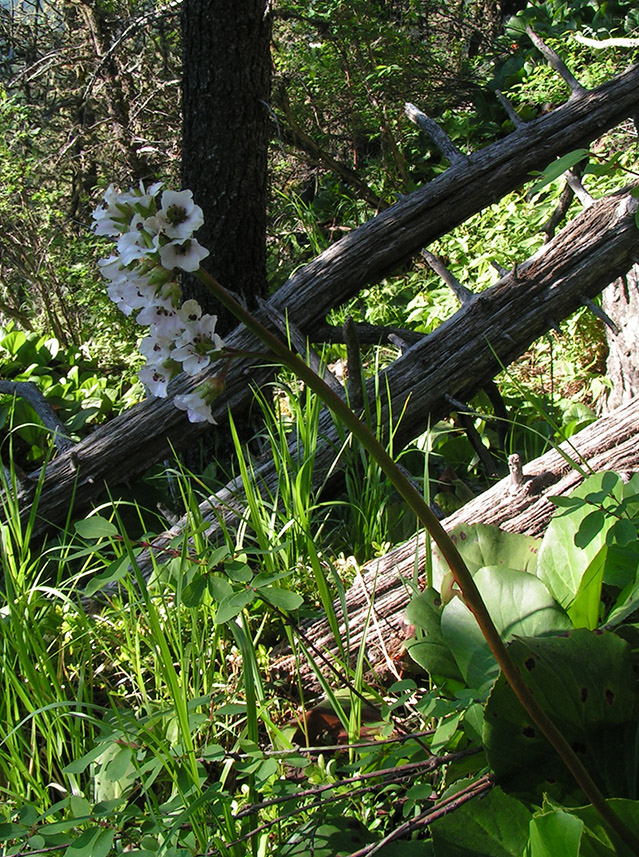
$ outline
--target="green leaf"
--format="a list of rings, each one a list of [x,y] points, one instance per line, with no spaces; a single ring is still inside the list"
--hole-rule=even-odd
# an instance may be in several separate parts
[[[581,839],[584,826],[584,822],[567,811],[559,810],[534,815],[530,823],[529,843],[526,852],[526,857],[572,857],[579,857]]]
[[[182,604],[188,608],[194,608],[199,606],[202,602],[206,590],[207,592],[208,582],[206,573],[198,571],[193,577],[187,586],[183,589],[181,598]]]
[[[339,817],[328,820],[314,819],[301,827],[277,853],[278,857],[307,857],[311,854],[315,857],[333,857],[340,854],[346,855],[374,842],[376,838],[360,821],[352,817]]]
[[[555,513],[548,527],[540,546],[537,569],[537,575],[546,585],[557,601],[564,607],[570,605],[578,593],[583,576],[598,553],[606,542],[606,534],[616,520],[612,515],[598,517],[601,527],[595,534],[592,529],[595,518],[589,518],[590,523],[585,527],[588,538],[580,547],[576,543],[576,537],[584,521],[593,511],[592,507],[584,500],[587,495],[600,490],[604,484],[606,497],[610,494],[610,485],[614,480],[615,499],[622,501],[623,484],[619,476],[613,473],[598,473],[588,478],[570,496],[575,499],[581,499],[581,505],[568,510]]]
[[[541,178],[529,189],[529,196],[534,196],[544,187],[561,176],[562,174],[590,156],[588,149],[578,149],[554,160],[541,174]]]
[[[495,526],[480,524],[460,524],[451,530],[450,535],[458,550],[472,573],[485,566],[502,567],[535,573],[538,549],[541,543],[539,539],[515,533],[509,533]],[[435,546],[433,550],[433,587],[440,592],[442,581],[449,571],[449,565]]]
[[[207,564],[209,569],[213,568],[220,564],[229,555],[229,551],[228,546],[224,545],[212,551],[212,552],[208,558]]]
[[[613,633],[577,629],[564,636],[515,639],[509,646],[509,652],[539,703],[568,741],[605,795],[621,797],[635,796],[639,780],[634,754],[635,739],[639,722],[639,703],[629,645]],[[566,767],[527,715],[504,678],[500,675],[486,703],[483,739],[488,759],[498,782],[504,789],[525,799],[538,802],[546,792],[555,799],[573,802],[583,799]]]
[[[581,522],[579,528],[574,537],[574,545],[579,548],[584,548],[599,535],[606,523],[606,516],[602,510],[596,509],[587,514]]]
[[[287,612],[295,610],[299,608],[303,602],[302,596],[296,593],[277,587],[269,587],[258,590],[259,595],[263,595],[266,600],[271,604],[276,607]]]
[[[96,828],[91,828],[82,832],[78,838],[66,849],[64,857],[106,857],[111,849],[114,841],[114,830],[110,829]]]
[[[571,810],[575,815],[584,821],[586,825],[582,839],[581,852],[580,857],[636,857],[638,856],[612,832],[592,805]],[[613,798],[605,801],[626,826],[635,836],[639,837],[639,802],[633,800]]]
[[[117,535],[118,531],[114,524],[106,519],[96,515],[75,523],[75,530],[82,538],[93,539],[98,539],[104,537],[111,537]]]
[[[0,842],[9,840],[22,838],[28,832],[29,828],[15,823],[8,822],[6,823],[0,823]]]
[[[499,788],[495,788],[480,800],[473,800],[465,803],[454,811],[435,821],[431,825],[436,857],[521,857],[527,842],[531,813],[521,802],[507,795]]]
[[[104,753],[105,748],[105,744],[101,743],[92,749],[79,759],[75,760],[67,765],[63,770],[66,774],[74,775],[83,773],[87,767]]]
[[[606,567],[608,549],[605,544],[594,558],[584,573],[574,600],[567,608],[567,612],[575,628],[586,628],[593,630],[598,626],[602,584]]]
[[[227,576],[232,580],[238,582],[247,582],[251,580],[253,576],[253,573],[251,569],[246,563],[235,560],[232,560],[224,563],[224,569]]]
[[[93,577],[88,583],[85,588],[85,596],[91,597],[104,586],[115,582],[121,579],[127,574],[129,567],[129,557],[125,554],[110,564],[101,572]]]
[[[82,795],[71,795],[69,798],[69,808],[72,815],[75,819],[88,817],[91,813],[91,806],[88,800]]]
[[[219,575],[213,574],[207,575],[209,592],[214,600],[220,603],[231,596],[234,592],[233,588],[227,579]]]
[[[113,757],[106,765],[102,773],[105,780],[112,783],[118,782],[124,779],[125,775],[132,769],[132,758],[131,749],[125,746],[120,748]]]
[[[606,628],[614,628],[620,624],[633,613],[639,609],[639,579],[625,587],[607,618],[605,624]]]
[[[474,575],[474,579],[493,621],[503,640],[507,641],[518,635],[525,636],[537,636],[565,631],[572,627],[569,619],[556,603],[542,582],[533,575],[510,569],[489,567],[480,570]],[[460,598],[454,597],[442,610],[441,630],[443,641],[449,648],[467,685],[481,692],[488,689],[499,672],[497,663],[473,615]]]
[[[462,676],[448,645],[443,640],[441,630],[441,619],[442,605],[439,593],[432,589],[427,589],[412,598],[406,609],[406,620],[418,629],[416,635],[405,643],[409,656],[430,675],[462,681]]]
[[[608,544],[616,544],[622,547],[628,546],[637,542],[638,538],[637,523],[626,518],[616,520],[610,529],[607,534],[606,540]],[[639,553],[638,545],[635,545],[635,551]]]
[[[547,499],[551,501],[556,507],[571,508],[575,507],[578,508],[582,506],[584,502],[583,498],[579,498],[570,496],[556,495],[558,496],[549,496]]]
[[[247,606],[255,599],[256,593],[250,590],[242,590],[224,599],[219,605],[214,620],[215,624],[222,624],[234,618]]]

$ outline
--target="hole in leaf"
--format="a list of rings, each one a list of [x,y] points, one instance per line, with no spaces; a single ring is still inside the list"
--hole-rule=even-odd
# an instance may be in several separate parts
[[[530,657],[526,659],[525,663],[525,667],[530,671],[535,667],[535,661],[534,657]]]
[[[609,688],[608,687],[605,691],[605,698],[609,705],[613,704],[615,699],[615,695],[613,691]]]
[[[588,695],[588,690],[586,687],[582,687],[581,689],[580,687],[580,697],[581,701],[585,703],[587,699]]]
[[[534,738],[536,734],[534,729],[529,725],[528,725],[523,728],[522,733],[525,737],[530,738]]]

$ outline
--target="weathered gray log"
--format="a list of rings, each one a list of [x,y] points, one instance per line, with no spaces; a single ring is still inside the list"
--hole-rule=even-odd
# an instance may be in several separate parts
[[[451,411],[450,398],[468,401],[500,371],[518,357],[557,320],[561,320],[579,308],[584,295],[592,298],[615,277],[633,264],[637,239],[635,218],[638,202],[627,189],[603,199],[583,212],[526,262],[505,276],[494,286],[472,297],[448,320],[435,331],[410,348],[383,372],[379,388],[390,390],[391,402],[381,401],[381,426],[387,426],[389,413],[403,415],[393,435],[396,448],[412,439]],[[209,521],[208,536],[215,539],[221,519],[229,524],[243,512],[242,484],[239,479],[207,499],[200,507],[204,520]],[[340,445],[340,437],[329,413],[320,417],[319,436],[321,440],[314,452],[313,477],[320,485],[335,463],[335,451]],[[277,487],[277,471],[270,459],[256,468],[256,483],[275,496]],[[180,522],[157,541],[163,546],[182,531],[184,524]],[[374,384],[372,380],[368,386],[368,396],[374,396]]]
[[[607,325],[606,333],[609,349],[606,366],[606,374],[612,381],[612,388],[609,392],[605,406],[609,411],[639,394],[639,265],[635,265],[626,274],[614,282],[602,293],[602,308],[614,326]]]
[[[300,330],[309,333],[330,309],[346,300],[368,284],[377,282],[417,251],[525,181],[533,170],[541,170],[553,159],[573,149],[583,147],[639,109],[639,66],[635,66],[615,79],[514,131],[511,135],[457,163],[432,182],[408,196],[338,241],[288,280],[269,302],[279,312],[287,314]],[[183,448],[205,431],[201,424],[191,424],[172,405],[171,399],[145,401],[98,429],[70,452],[59,456],[47,466],[42,488],[36,532],[65,519],[72,494],[75,498],[76,510],[103,496],[105,483],[111,486],[129,482],[169,452],[170,447]],[[248,381],[259,383],[267,377],[245,360],[237,363],[229,374],[226,390],[214,412],[218,421],[224,421],[227,411],[245,412],[251,397]],[[239,350],[255,350],[255,341],[240,327],[228,339],[228,345]],[[192,391],[202,378],[179,378],[172,384],[171,395]],[[32,491],[25,491],[21,498],[26,514]],[[457,394],[473,385],[464,384],[447,392]],[[482,302],[475,305],[481,314]]]
[[[330,658],[341,656],[340,649],[348,639],[351,662],[355,662],[363,638],[362,629],[368,624],[366,655],[370,669],[384,681],[392,676],[409,631],[404,620],[404,612],[411,596],[411,585],[416,569],[422,588],[424,584],[425,539],[422,533],[363,567],[345,598],[347,620],[343,616],[339,601],[333,604],[340,621],[340,646],[335,640],[325,619],[305,623],[302,627],[307,638]],[[448,532],[459,524],[494,524],[507,531],[537,536],[544,532],[556,507],[548,498],[569,493],[583,481],[581,474],[556,451],[552,450],[523,467],[525,480],[521,488],[513,489],[510,477],[503,479],[442,522]],[[612,470],[623,473],[639,472],[639,397],[598,420],[561,445],[566,454],[588,471]],[[292,676],[295,669],[294,659],[285,654],[275,660],[273,666],[279,677]],[[305,686],[317,686],[311,669],[301,665]]]

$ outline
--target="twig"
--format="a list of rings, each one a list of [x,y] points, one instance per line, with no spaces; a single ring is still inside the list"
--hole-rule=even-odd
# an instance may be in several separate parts
[[[492,789],[493,785],[488,775],[484,775],[480,780],[473,784],[441,801],[435,809],[431,808],[423,812],[394,829],[391,833],[378,842],[351,853],[348,857],[371,857],[389,843],[398,839],[408,833],[433,821],[478,796]]]
[[[530,25],[526,25],[526,32],[536,48],[540,51],[549,64],[553,67],[569,86],[571,93],[571,97],[579,97],[586,94],[587,90],[584,86],[580,84],[555,51],[546,44],[534,31]]]
[[[347,391],[349,404],[354,411],[358,412],[364,407],[364,387],[361,358],[360,346],[355,325],[350,314],[343,325],[343,334],[346,345],[348,373],[347,382]]]
[[[554,235],[556,228],[565,216],[570,206],[575,195],[573,189],[567,181],[561,193],[558,204],[546,222],[540,227],[540,231],[544,233],[544,243],[548,243]]]
[[[53,409],[37,386],[31,382],[24,382],[0,380],[0,393],[18,396],[26,400],[36,413],[45,427],[51,431],[54,444],[61,453],[73,448],[74,443],[68,436],[65,428],[56,415]]]
[[[470,443],[483,465],[487,475],[493,477],[498,475],[497,467],[489,451],[484,445],[478,432],[473,423],[473,416],[479,416],[483,419],[487,419],[484,415],[478,414],[469,410],[467,404],[457,401],[446,393],[444,397],[457,414],[458,419]]]
[[[526,123],[515,110],[509,99],[498,89],[496,89],[495,94],[500,103],[504,108],[508,116],[516,129],[523,127]]]
[[[384,342],[393,342],[393,337],[397,337],[411,346],[424,338],[424,334],[413,330],[385,325],[376,325],[364,322],[352,322],[360,344],[378,344]],[[345,343],[343,326],[337,326],[325,324],[321,324],[308,331],[309,339],[314,342]],[[269,314],[271,312],[269,303]]]
[[[474,293],[465,286],[447,269],[442,260],[430,251],[426,249],[421,249],[421,255],[434,272],[438,274],[445,283],[453,292],[461,304],[463,305],[471,301],[474,297]]]
[[[595,201],[591,194],[586,189],[583,184],[579,175],[573,170],[567,170],[565,174],[567,183],[584,208],[590,207]]]
[[[437,123],[420,110],[414,104],[407,102],[404,107],[405,113],[410,120],[429,136],[442,153],[451,164],[459,164],[467,161],[467,156],[459,150],[448,136],[437,124]]]
[[[597,49],[603,49],[609,47],[639,47],[639,39],[619,37],[614,37],[606,39],[600,40],[589,38],[584,36],[580,33],[576,33],[572,35],[574,39],[583,45]]]
[[[320,786],[286,795],[246,807],[235,816],[238,819],[255,814],[259,810],[285,802],[306,797],[316,797],[320,799],[308,804],[297,807],[289,812],[268,821],[246,833],[241,837],[227,844],[227,848],[242,842],[284,820],[306,811],[347,798],[357,797],[404,781],[416,770],[423,768],[427,763],[419,762],[380,771],[373,771]],[[347,795],[341,794],[323,797],[324,792],[372,778],[383,776],[383,782],[349,791]],[[428,762],[433,762],[432,769],[461,758],[480,752],[481,748],[474,748],[443,757],[434,757]],[[468,788],[444,800],[441,805],[457,800]]]
[[[619,329],[615,323],[602,308],[597,305],[590,299],[583,295],[580,298],[585,306],[610,329],[616,337],[619,333]]]

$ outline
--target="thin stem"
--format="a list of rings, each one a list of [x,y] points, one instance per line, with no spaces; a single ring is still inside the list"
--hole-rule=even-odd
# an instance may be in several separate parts
[[[331,411],[336,415],[376,461],[437,544],[449,566],[466,604],[473,614],[490,648],[510,686],[525,710],[561,758],[592,805],[627,846],[639,854],[639,841],[609,806],[601,792],[567,741],[538,703],[509,654],[491,618],[469,570],[453,542],[421,495],[395,463],[381,443],[340,397],[327,386],[303,361],[261,324],[224,289],[209,273],[200,268],[196,275],[227,309],[272,351],[282,364],[293,371],[308,387],[318,394]]]

